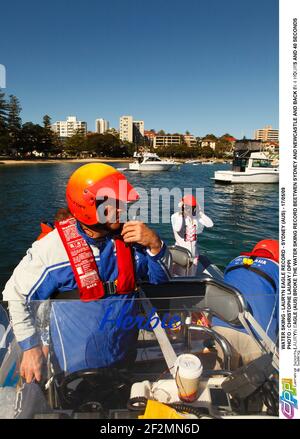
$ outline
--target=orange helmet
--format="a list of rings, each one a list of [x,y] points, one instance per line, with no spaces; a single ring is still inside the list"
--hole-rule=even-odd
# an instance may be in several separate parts
[[[188,194],[189,195],[185,195],[182,199],[182,202],[183,204],[191,207],[195,207],[197,206],[197,202],[196,198],[192,195]]]
[[[279,244],[278,240],[266,239],[267,240],[262,240],[257,243],[254,247],[252,251],[252,255],[257,256],[268,258],[273,260],[277,262],[278,264],[279,260]]]
[[[124,175],[111,166],[103,163],[91,163],[79,167],[71,176],[68,182],[66,190],[66,198],[69,210],[76,219],[86,225],[94,225],[98,223],[97,214],[97,201],[111,198],[125,202],[135,201],[139,198],[138,194],[128,181]]]

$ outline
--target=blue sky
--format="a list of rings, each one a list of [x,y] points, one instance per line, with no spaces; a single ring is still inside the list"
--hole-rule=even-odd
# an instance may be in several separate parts
[[[230,133],[239,138],[243,136],[252,137],[254,130],[269,124],[278,127],[278,0],[117,0],[59,1],[12,1],[1,4],[0,49],[0,64],[7,66],[7,92],[17,95],[21,101],[23,121],[40,123],[44,114],[49,114],[54,122],[72,114],[88,122],[88,128],[93,131],[95,118],[102,117],[110,121],[111,126],[118,127],[119,117],[124,114],[132,114],[135,119],[144,119],[146,128],[163,129],[169,132],[183,132],[187,130],[197,135]]]

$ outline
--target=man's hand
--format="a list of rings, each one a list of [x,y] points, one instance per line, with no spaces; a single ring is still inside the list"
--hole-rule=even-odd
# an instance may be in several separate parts
[[[42,348],[39,346],[34,347],[28,350],[24,351],[22,361],[20,367],[20,374],[26,381],[26,383],[31,383],[35,378],[39,382],[42,377],[42,370],[44,359]]]
[[[158,254],[161,248],[162,243],[157,234],[143,223],[139,221],[129,221],[123,225],[122,235],[125,243],[137,243],[148,248],[154,255]]]

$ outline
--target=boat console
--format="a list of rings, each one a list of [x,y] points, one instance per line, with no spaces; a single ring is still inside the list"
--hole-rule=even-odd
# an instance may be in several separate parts
[[[141,314],[145,315],[150,305],[161,324],[166,311],[171,317],[175,314],[180,316],[180,325],[159,326],[159,332],[153,328],[141,329],[137,345],[137,357],[128,362],[127,366],[80,370],[69,374],[56,370],[50,355],[45,379],[41,385],[19,383],[16,397],[19,403],[15,418],[84,418],[111,419],[147,417],[148,401],[154,401],[174,410],[180,418],[185,416],[203,418],[276,417],[278,413],[278,350],[251,315],[240,292],[221,281],[202,274],[199,278],[176,278],[167,283],[156,285],[145,283],[141,284],[139,297]],[[222,319],[233,327],[243,326],[256,343],[261,351],[261,357],[249,364],[237,370],[231,370],[231,347],[225,338],[216,333],[212,328],[199,325],[191,320],[191,315],[204,312]],[[179,355],[189,353],[199,358],[203,366],[196,399],[189,403],[180,401],[176,381],[176,361]],[[11,339],[6,336],[7,344],[2,340],[5,350],[0,370],[6,372],[5,380],[17,372],[18,356]],[[52,303],[47,300],[47,308],[44,301],[38,320],[39,330],[48,324]],[[223,355],[223,370],[216,370],[216,351],[213,344],[219,344]],[[2,379],[2,389],[7,389]],[[7,334],[10,332],[6,320]]]

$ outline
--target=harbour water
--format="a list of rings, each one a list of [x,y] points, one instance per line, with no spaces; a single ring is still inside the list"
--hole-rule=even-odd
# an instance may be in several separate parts
[[[165,187],[170,189],[174,187],[187,188],[204,188],[204,203],[205,213],[213,219],[214,227],[210,229],[205,229],[198,239],[201,251],[222,269],[226,266],[229,261],[245,249],[249,250],[259,240],[267,238],[278,239],[278,185],[269,184],[243,185],[230,185],[226,186],[215,184],[211,178],[217,169],[230,169],[229,164],[200,165],[196,166],[184,164],[179,170],[169,172],[149,173],[139,173],[125,172],[131,183],[150,191],[151,187]],[[65,206],[65,187],[70,174],[83,163],[64,163],[4,165],[0,167],[0,292],[14,269],[40,232],[39,224],[43,220],[52,222],[57,209]],[[153,227],[167,244],[173,244],[173,234],[170,224],[153,224]],[[113,162],[115,168],[124,167],[128,164]]]

